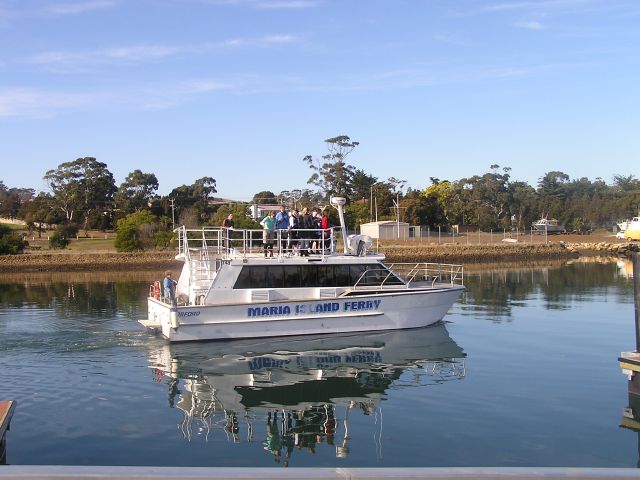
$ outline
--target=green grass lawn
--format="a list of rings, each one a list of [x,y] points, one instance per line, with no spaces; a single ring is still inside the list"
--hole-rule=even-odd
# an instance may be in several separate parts
[[[18,231],[22,230],[26,232],[27,230],[26,226],[17,224],[0,222],[0,224],[9,228],[12,230]]]
[[[90,252],[117,252],[114,246],[115,236],[113,233],[106,234],[107,238],[105,238],[105,233],[98,231],[89,231],[89,237],[72,238],[67,248],[59,251]],[[24,229],[24,233],[29,244],[27,251],[44,251],[49,250],[49,237],[54,231],[44,231],[39,238],[37,232],[28,232]]]
[[[68,250],[80,252],[117,252],[114,244],[115,238],[110,238],[106,239],[102,238],[81,238],[72,240],[67,248]]]

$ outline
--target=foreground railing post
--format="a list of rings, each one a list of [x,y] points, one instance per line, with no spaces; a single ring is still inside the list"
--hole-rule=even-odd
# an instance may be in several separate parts
[[[633,252],[632,255],[633,273],[634,295],[635,328],[636,342],[636,352],[640,352],[640,277],[640,252]]]

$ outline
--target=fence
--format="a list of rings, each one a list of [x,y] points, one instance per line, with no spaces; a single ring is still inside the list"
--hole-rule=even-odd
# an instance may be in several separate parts
[[[419,242],[449,244],[486,244],[519,243],[541,244],[564,240],[564,235],[537,231],[532,228],[523,231],[515,230],[511,231],[506,229],[498,230],[482,231],[478,229],[474,231],[469,230],[462,232],[455,228],[449,229],[442,228],[432,229],[428,226],[409,226],[409,239],[395,239],[398,240],[405,240]],[[585,235],[585,240],[589,238],[589,235]]]

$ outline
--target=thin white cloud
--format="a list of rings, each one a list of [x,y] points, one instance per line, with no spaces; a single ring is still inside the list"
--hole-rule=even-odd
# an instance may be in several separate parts
[[[537,0],[533,1],[507,2],[500,3],[496,3],[483,7],[482,10],[487,12],[496,11],[535,10],[542,11],[543,10],[572,9],[582,7],[590,4],[597,3],[598,0]]]
[[[66,65],[82,63],[138,63],[150,60],[167,57],[179,53],[179,48],[170,46],[158,45],[138,45],[134,46],[121,47],[82,52],[50,51],[37,54],[28,59],[28,63],[41,65],[54,64]]]
[[[122,110],[154,110],[171,108],[191,101],[196,97],[221,91],[236,91],[241,85],[210,79],[199,79],[169,84],[157,84],[142,86],[129,86],[107,91],[64,92],[47,89],[19,88],[0,89],[0,118],[7,117],[46,118],[65,112],[79,111]]]
[[[47,117],[64,110],[73,110],[89,108],[97,103],[104,103],[105,99],[105,94],[76,93],[72,93],[48,91],[30,88],[14,88],[10,89],[0,90],[0,117]]]
[[[513,24],[515,27],[524,29],[535,30],[542,30],[546,28],[540,23],[536,21],[523,21],[521,22],[517,22]]]
[[[456,46],[465,47],[469,47],[473,45],[472,43],[465,39],[453,35],[447,34],[438,33],[433,36],[433,39],[438,42]]]
[[[159,110],[175,108],[198,99],[221,93],[228,95],[259,95],[280,94],[284,92],[314,92],[377,91],[434,87],[444,85],[470,85],[498,81],[508,82],[516,79],[550,74],[555,71],[563,71],[588,67],[587,64],[553,64],[517,65],[473,67],[466,65],[448,65],[444,64],[420,65],[412,68],[375,72],[361,72],[337,77],[314,72],[308,75],[277,75],[249,74],[228,76],[224,78],[206,78],[187,80],[180,82],[163,82],[141,85],[124,85],[111,90],[73,92],[19,88],[0,90],[0,117],[49,117],[63,112],[106,111]]]
[[[290,1],[258,1],[253,3],[255,3],[254,7],[262,9],[301,9],[317,7],[320,3],[318,1],[308,0],[292,0]]]
[[[299,9],[314,8],[320,5],[323,0],[180,0],[184,2],[205,4],[215,6],[232,6],[245,7],[259,9]]]
[[[135,100],[126,100],[127,103],[135,108],[147,110],[163,110],[176,107],[189,102],[195,98],[202,95],[223,91],[234,91],[238,85],[209,79],[201,79],[183,82],[174,85],[162,86],[156,85],[137,91]]]
[[[294,35],[280,34],[260,37],[239,37],[217,42],[213,42],[198,46],[156,45],[133,45],[86,51],[49,51],[36,54],[26,59],[24,63],[45,67],[53,73],[81,73],[85,71],[93,71],[96,67],[121,65],[130,66],[164,59],[181,55],[201,55],[225,49],[242,48],[269,48],[296,42],[299,38]]]
[[[112,8],[118,5],[118,1],[112,0],[88,0],[86,1],[82,1],[63,3],[55,3],[48,6],[47,11],[52,14],[59,15],[76,15],[96,10],[102,10]]]
[[[217,49],[223,47],[254,47],[263,48],[280,44],[285,44],[292,43],[297,40],[297,37],[293,35],[269,35],[267,36],[254,38],[248,37],[242,37],[226,40],[222,42],[208,44],[205,49]]]

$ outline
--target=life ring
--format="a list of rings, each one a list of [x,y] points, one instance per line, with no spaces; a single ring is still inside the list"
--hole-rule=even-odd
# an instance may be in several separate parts
[[[154,281],[153,288],[153,297],[157,300],[161,299],[160,298],[160,282],[158,281]]]

